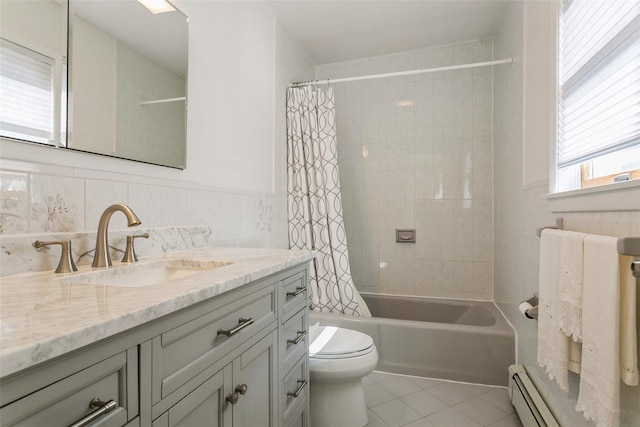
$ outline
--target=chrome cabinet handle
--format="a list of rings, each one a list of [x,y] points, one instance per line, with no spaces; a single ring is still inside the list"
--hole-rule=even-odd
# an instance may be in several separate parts
[[[297,296],[306,291],[306,287],[296,287],[295,291],[293,292],[287,292],[286,295],[288,297],[293,297]]]
[[[294,398],[297,398],[300,394],[309,381],[305,380],[298,380],[297,383],[299,384],[295,392],[287,392],[287,396],[290,396]]]
[[[247,385],[245,384],[238,384],[235,388],[233,393],[230,393],[226,395],[225,400],[226,401],[233,405],[234,405],[238,402],[240,394],[241,395],[245,395],[248,389]]]
[[[297,337],[294,339],[287,339],[287,343],[289,344],[293,344],[295,345],[299,343],[308,335],[308,331],[304,330],[305,331],[297,331]]]
[[[90,401],[89,406],[91,408],[97,408],[97,410],[91,413],[80,420],[71,425],[70,427],[83,427],[91,423],[103,415],[108,413],[112,411],[117,408],[117,404],[114,400],[110,400],[107,402],[102,402],[99,398],[95,398]]]
[[[238,322],[239,322],[238,326],[232,329],[228,330],[218,329],[217,334],[218,335],[224,335],[228,337],[230,337],[248,326],[254,323],[254,319],[253,318],[243,319],[245,318],[240,318]]]

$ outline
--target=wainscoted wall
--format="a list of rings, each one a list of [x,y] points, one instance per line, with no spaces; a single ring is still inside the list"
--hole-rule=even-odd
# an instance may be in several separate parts
[[[499,166],[494,169],[495,209],[495,274],[494,297],[496,302],[516,328],[518,339],[517,355],[518,363],[523,364],[561,425],[572,426],[591,426],[575,408],[578,392],[578,376],[570,374],[570,393],[563,393],[554,382],[548,380],[544,370],[537,365],[537,323],[520,315],[517,305],[528,298],[538,289],[539,240],[536,236],[536,228],[545,225],[554,225],[556,216],[562,216],[565,229],[614,236],[640,236],[640,211],[583,212],[570,212],[554,215],[550,213],[544,194],[548,193],[548,183],[522,187],[522,163],[532,160],[523,156],[523,122],[527,124],[528,118],[523,111],[523,100],[527,95],[523,90],[523,76],[528,74],[523,68],[530,59],[523,52],[523,38],[533,34],[524,34],[527,27],[523,23],[531,5],[523,2],[510,2],[495,37],[495,58],[514,56],[515,61],[511,68],[496,68],[494,94],[494,164]],[[640,388],[622,385],[622,426],[640,425]],[[538,144],[548,144],[547,138],[539,140]],[[527,28],[539,28],[542,23]]]
[[[345,219],[353,278],[358,289],[370,292],[491,300],[492,296],[493,270],[493,222],[492,103],[493,67],[471,69],[335,84],[339,160]],[[493,59],[493,40],[489,39],[479,42],[470,42],[319,66],[316,70],[318,80],[480,62]],[[417,229],[416,244],[395,243],[395,228]]]
[[[121,241],[112,238],[112,245],[124,249],[124,235],[151,229],[149,234],[154,235],[154,229],[170,227],[203,226],[202,232],[207,234],[206,245],[246,246],[251,247],[282,247],[282,236],[278,236],[274,207],[276,197],[272,195],[233,192],[222,190],[209,190],[179,186],[158,180],[153,184],[141,182],[150,180],[138,176],[103,173],[102,179],[73,176],[100,175],[86,170],[4,161],[3,165],[15,164],[17,170],[36,166],[40,171],[52,173],[28,173],[5,169],[0,172],[0,224],[2,251],[0,255],[0,266],[3,276],[28,271],[39,271],[47,265],[30,263],[26,265],[15,261],[16,253],[24,253],[17,247],[26,246],[35,253],[35,249],[31,245],[36,239],[59,238],[78,240],[74,245],[75,259],[94,248],[83,233],[96,231],[100,216],[106,207],[114,203],[125,203],[134,210],[142,222],[141,227],[127,228],[124,215],[115,212],[110,223],[110,230],[120,230]],[[137,240],[137,254],[142,256],[150,254],[151,245],[145,241]],[[160,239],[164,232],[157,230],[151,241]],[[93,259],[91,253],[83,259]]]
[[[278,25],[271,11],[262,3],[208,2],[186,2],[184,8],[187,14],[198,15],[190,23],[189,115],[188,150],[190,160],[185,171],[2,140],[0,166],[0,269],[4,275],[55,268],[55,247],[43,255],[30,246],[34,240],[45,238],[69,238],[79,243],[73,247],[77,257],[93,248],[93,237],[102,211],[112,203],[127,203],[143,221],[141,227],[155,236],[147,241],[137,240],[138,254],[142,256],[173,248],[167,241],[182,241],[174,249],[184,248],[190,238],[196,245],[219,245],[288,248],[286,197],[286,149],[284,101],[288,82],[312,79],[314,66],[285,30]],[[261,73],[260,60],[273,70],[272,77],[256,90],[258,95],[267,94],[269,108],[256,112],[256,105],[246,105],[241,122],[229,107],[216,116],[213,112],[224,99],[216,98],[216,88],[224,86],[226,98],[237,92],[238,99],[243,99],[245,87],[230,81],[211,80],[209,70],[226,61],[247,75]],[[243,40],[253,37],[253,48],[270,53],[268,57],[242,62],[234,59],[238,52],[214,51],[202,48],[211,39],[231,41],[237,32],[223,33],[222,28],[208,25],[207,16],[215,14],[215,19],[226,19],[231,26],[235,18],[244,22],[249,15],[253,23],[272,32],[266,39],[262,31],[243,35]],[[271,115],[269,127],[274,129],[259,139],[251,139],[242,132],[231,138],[217,137],[207,131],[213,117],[242,129],[254,112],[262,117]],[[223,178],[210,172],[219,164],[232,156],[233,150],[224,150],[239,145],[250,151],[274,153],[259,159],[260,167],[255,176],[246,177],[244,169],[228,171]],[[113,246],[123,247],[122,238],[135,229],[127,229],[123,215],[117,213],[112,216]],[[22,259],[43,258],[41,262],[16,262],[18,252]],[[258,160],[247,157],[244,168],[249,168]],[[270,170],[266,187],[260,175]],[[79,263],[85,263],[92,255],[87,253]],[[274,186],[274,191],[262,190]]]

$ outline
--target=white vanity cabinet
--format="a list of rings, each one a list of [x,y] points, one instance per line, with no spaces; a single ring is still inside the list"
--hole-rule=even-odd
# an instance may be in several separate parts
[[[265,427],[308,426],[308,354],[307,271],[304,263],[239,287],[52,360],[0,379],[0,426],[69,426],[97,410],[88,406],[94,397],[104,401],[114,400],[114,409],[94,420],[90,426],[151,426],[155,427],[186,426]]]

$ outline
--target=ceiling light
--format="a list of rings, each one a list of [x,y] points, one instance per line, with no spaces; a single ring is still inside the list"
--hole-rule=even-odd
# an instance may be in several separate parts
[[[151,13],[155,14],[173,11],[175,11],[175,8],[165,0],[136,0],[148,9]]]

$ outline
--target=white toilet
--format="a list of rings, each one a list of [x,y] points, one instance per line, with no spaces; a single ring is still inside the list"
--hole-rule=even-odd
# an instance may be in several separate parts
[[[361,378],[374,371],[378,361],[378,354],[372,338],[365,334],[348,329],[329,326],[310,326],[309,366],[311,383],[310,390],[310,407],[311,426],[316,427],[364,427],[368,422],[367,412]]]

